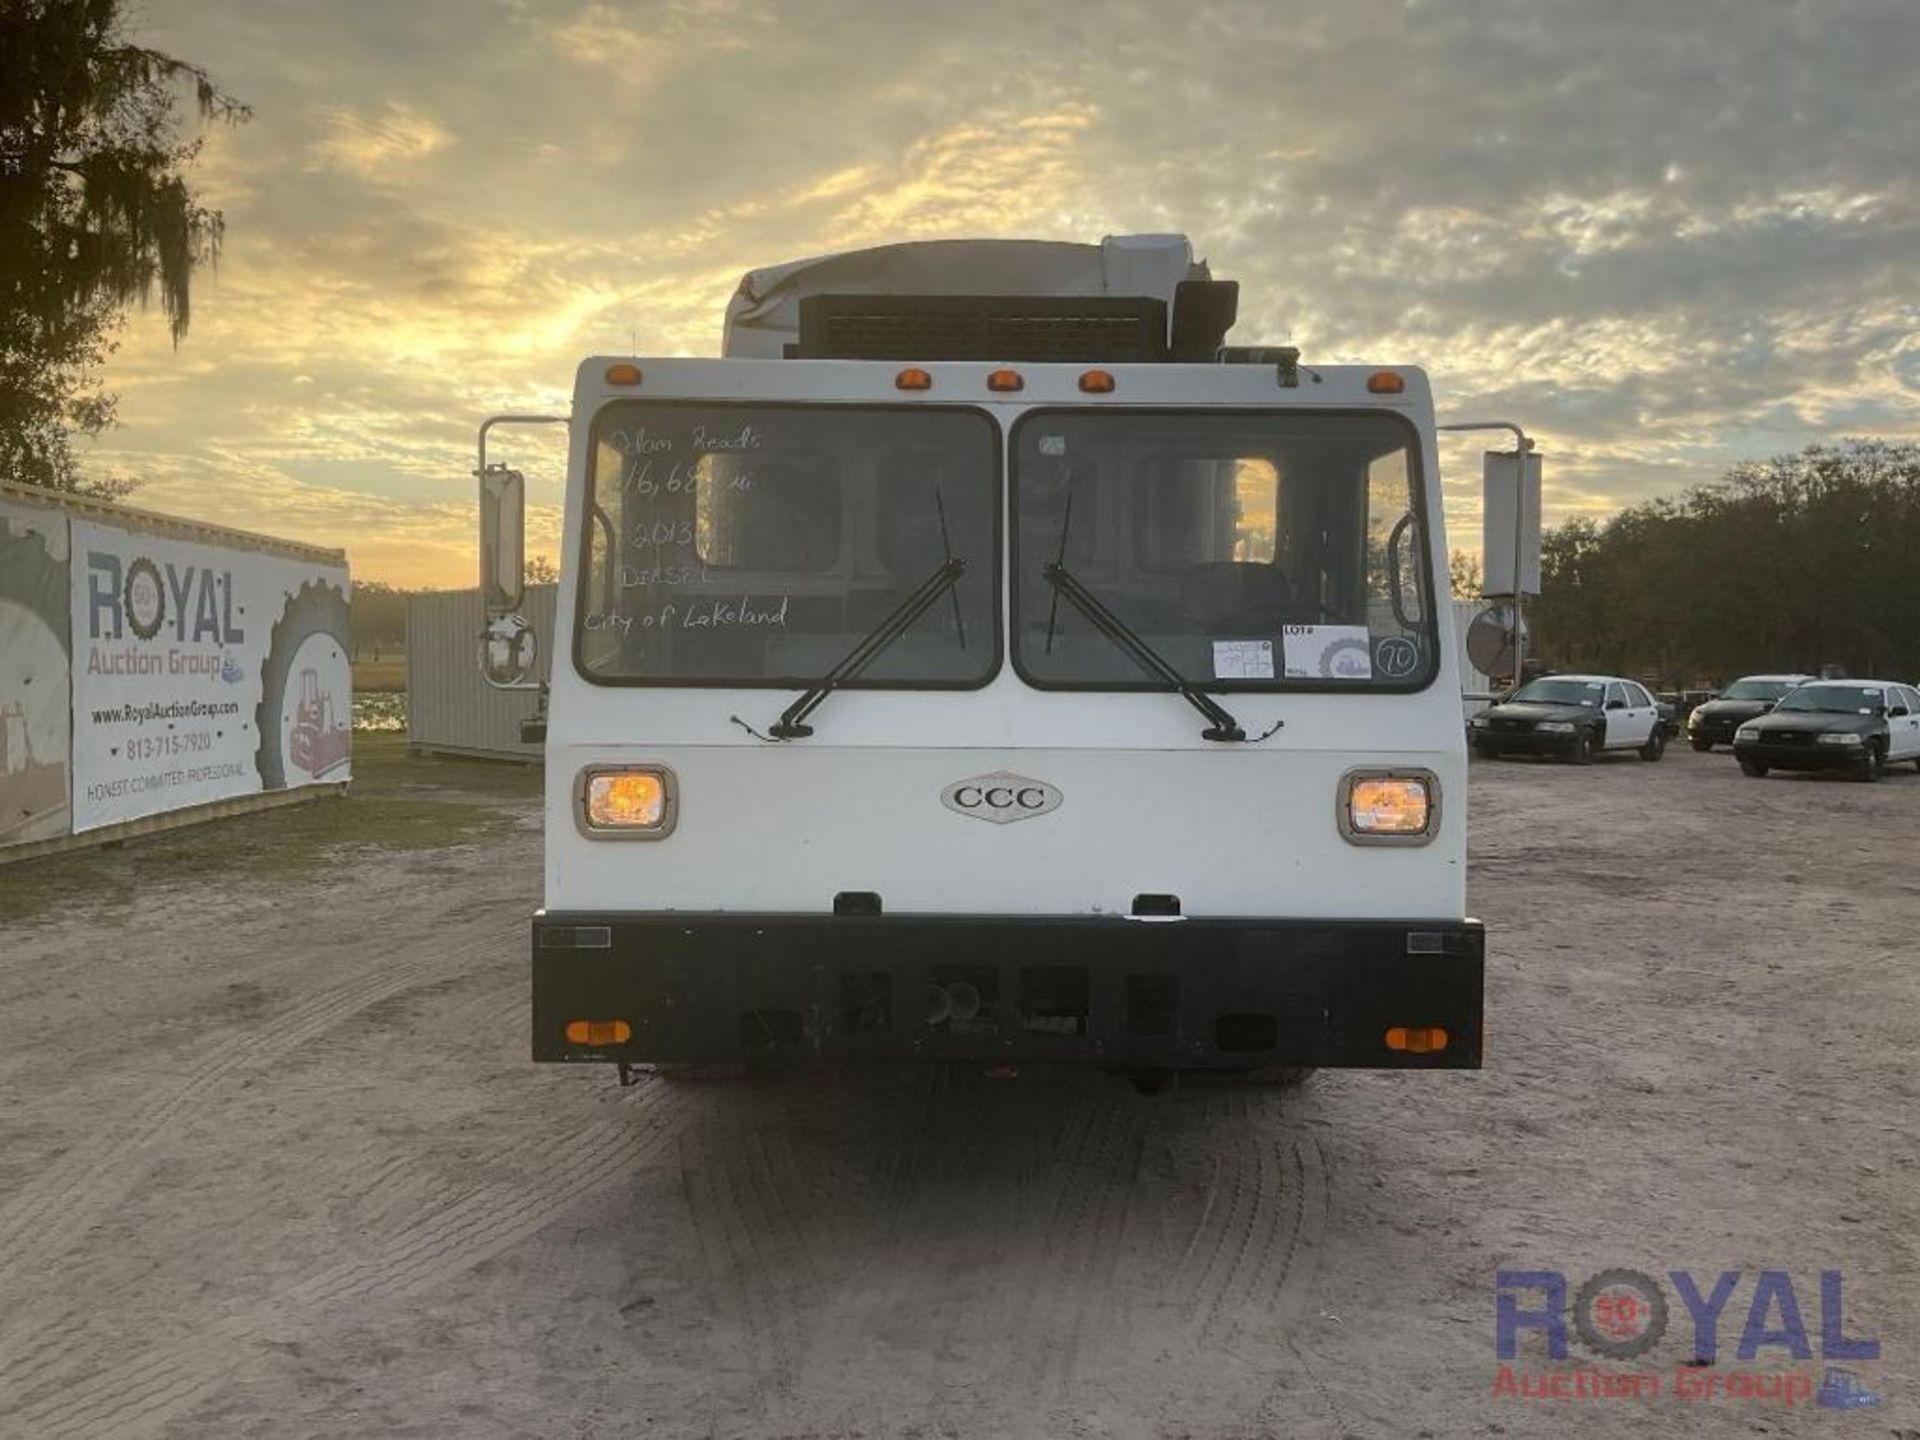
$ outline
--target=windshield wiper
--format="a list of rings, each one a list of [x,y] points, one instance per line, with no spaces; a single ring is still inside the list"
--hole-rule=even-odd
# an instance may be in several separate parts
[[[1062,565],[1056,562],[1043,565],[1042,576],[1055,592],[1079,609],[1095,627],[1150,675],[1171,686],[1211,723],[1202,733],[1203,740],[1240,743],[1248,738],[1233,715],[1197,688]],[[1276,722],[1269,735],[1284,722]]]
[[[950,556],[898,606],[855,645],[853,649],[791,704],[768,731],[775,741],[804,737],[815,733],[803,721],[831,692],[855,678],[966,573],[967,563],[963,558]]]

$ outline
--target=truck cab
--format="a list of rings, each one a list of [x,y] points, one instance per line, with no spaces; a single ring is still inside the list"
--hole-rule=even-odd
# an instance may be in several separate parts
[[[1291,349],[1225,346],[1237,299],[1176,237],[1128,237],[1096,247],[979,241],[890,247],[749,274],[730,312],[723,358],[598,356],[579,366],[572,401],[561,584],[546,724],[545,906],[532,919],[533,1058],[548,1061],[677,1064],[921,1058],[1096,1064],[1124,1070],[1479,1066],[1484,935],[1465,911],[1465,753],[1430,388],[1414,366],[1307,366]],[[524,685],[528,637],[515,612],[520,489],[485,458],[481,462],[489,678]]]

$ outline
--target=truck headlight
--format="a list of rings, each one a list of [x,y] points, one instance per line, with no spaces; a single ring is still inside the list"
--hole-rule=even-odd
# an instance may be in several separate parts
[[[661,766],[596,767],[582,771],[576,787],[577,813],[582,831],[592,837],[658,839],[671,832],[677,819],[677,786],[673,772]]]
[[[1541,721],[1535,727],[1537,731],[1548,733],[1572,733],[1576,727],[1573,721]]]
[[[1828,733],[1819,735],[1817,743],[1832,745],[1858,746],[1863,743],[1863,739],[1860,735],[1852,733]]]
[[[1754,726],[1742,726],[1736,731],[1735,738],[1736,742],[1757,742],[1760,737],[1760,731]]]
[[[1439,790],[1437,779],[1429,771],[1417,770],[1350,771],[1342,778],[1336,815],[1344,838],[1355,844],[1426,844],[1437,831]]]

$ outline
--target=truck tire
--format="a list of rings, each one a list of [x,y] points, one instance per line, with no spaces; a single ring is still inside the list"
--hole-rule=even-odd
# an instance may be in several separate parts
[[[1743,758],[1739,760],[1740,769],[1745,776],[1756,778],[1764,778],[1769,772],[1769,767],[1763,762]]]
[[[337,588],[319,581],[308,582],[288,600],[282,615],[273,628],[262,670],[262,692],[256,715],[258,739],[256,762],[263,790],[286,789],[285,740],[291,717],[287,707],[289,678],[295,674],[295,660],[306,640],[318,635],[331,635],[344,651],[344,638],[349,634],[349,610],[346,596]]]
[[[1713,741],[1693,737],[1690,741],[1691,747],[1695,752],[1708,753],[1713,750]]]
[[[1640,758],[1653,763],[1659,761],[1664,753],[1667,737],[1663,727],[1656,725],[1645,744],[1638,751]]]
[[[1250,1083],[1279,1088],[1298,1088],[1315,1074],[1317,1067],[1307,1066],[1270,1066],[1244,1072],[1244,1079]]]

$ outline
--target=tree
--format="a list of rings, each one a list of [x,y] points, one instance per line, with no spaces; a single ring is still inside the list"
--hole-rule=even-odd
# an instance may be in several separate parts
[[[1456,599],[1481,599],[1484,584],[1481,558],[1475,554],[1455,548],[1449,552],[1449,573],[1451,596]]]
[[[1531,611],[1540,654],[1558,666],[1652,674],[1681,685],[1773,670],[1817,671],[1822,664],[1837,663],[1853,674],[1900,679],[1920,675],[1920,631],[1913,625],[1912,577],[1920,567],[1920,443],[1847,440],[1735,466],[1719,481],[1624,510],[1602,526],[1583,516],[1567,521],[1542,537],[1542,595]]]
[[[524,574],[525,582],[530,585],[540,585],[557,583],[559,576],[558,568],[552,559],[544,555],[533,555],[528,557],[525,563]]]
[[[183,178],[202,142],[179,139],[174,103],[190,87],[202,122],[239,122],[251,114],[195,65],[125,40],[117,0],[8,0],[0,6],[0,476],[59,489],[92,493],[123,491],[131,484],[83,478],[71,449],[73,435],[96,435],[113,422],[115,397],[103,390],[95,372],[115,346],[112,337],[128,304],[160,298],[176,347],[189,329],[192,272],[218,257],[223,217],[198,203]]]

